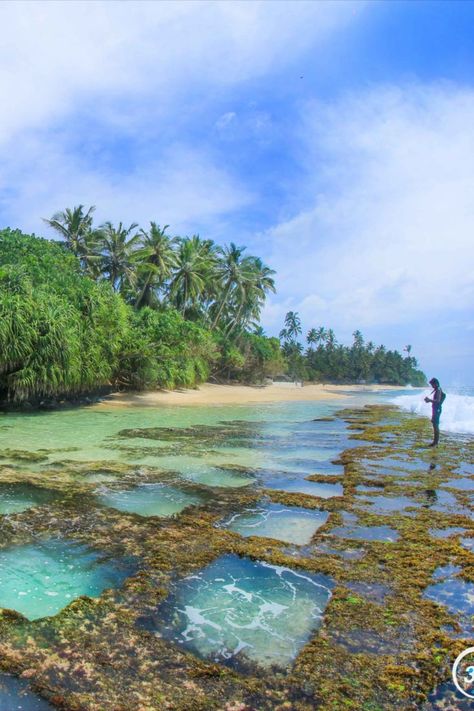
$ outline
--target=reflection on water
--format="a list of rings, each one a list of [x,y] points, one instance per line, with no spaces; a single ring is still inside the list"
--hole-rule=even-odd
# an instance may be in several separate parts
[[[308,544],[316,531],[327,521],[329,514],[324,511],[312,510],[296,507],[287,507],[276,504],[267,503],[234,515],[223,526],[244,536],[259,536],[273,538],[298,545]]]
[[[357,498],[357,501],[364,505],[363,508],[370,511],[384,514],[394,512],[399,512],[403,511],[405,514],[405,509],[412,507],[416,508],[420,506],[417,502],[410,498],[405,496],[392,497],[384,496],[374,496],[370,497],[366,496]]]
[[[329,600],[333,584],[329,577],[239,558],[233,555],[225,555],[201,571],[178,582],[169,598],[160,606],[156,619],[144,619],[139,623],[150,629],[155,629],[167,638],[190,649],[201,656],[224,663],[238,664],[240,656],[266,666],[273,665],[285,667],[295,658],[299,650],[308,640],[312,632],[320,626],[324,610]]]
[[[448,537],[464,533],[466,532],[466,529],[461,527],[449,527],[442,529],[429,529],[429,534],[436,538],[448,538]]]
[[[474,634],[474,627],[472,618],[474,615],[474,584],[466,582],[462,578],[456,577],[461,568],[450,566],[443,566],[438,568],[433,575],[434,580],[439,581],[427,587],[424,593],[425,597],[447,607],[450,612],[456,615],[457,622],[460,624],[463,634],[471,636]]]
[[[54,615],[80,595],[95,597],[107,588],[120,586],[126,577],[132,573],[132,565],[116,561],[102,561],[100,554],[76,542],[56,539],[51,539],[34,544],[14,546],[0,550],[0,607],[16,610],[31,620]]]
[[[421,711],[472,711],[473,705],[472,699],[469,699],[459,692],[452,681],[448,681],[438,686],[430,695],[425,703],[421,706]]]
[[[265,488],[285,491],[291,493],[299,493],[306,494],[326,499],[343,495],[343,486],[339,484],[323,483],[315,482],[283,474],[261,478],[261,485]]]
[[[343,526],[339,526],[334,528],[329,531],[330,535],[353,540],[379,541],[382,542],[393,542],[398,540],[399,536],[398,532],[392,528],[386,525],[378,526],[366,526],[357,524],[357,518],[354,514],[343,513]]]

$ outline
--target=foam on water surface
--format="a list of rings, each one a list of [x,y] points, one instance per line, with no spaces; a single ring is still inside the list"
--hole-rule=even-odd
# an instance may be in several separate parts
[[[57,614],[64,607],[81,595],[97,597],[107,588],[120,586],[125,579],[135,570],[131,562],[117,561],[104,561],[99,553],[72,540],[58,539],[50,539],[45,541],[24,545],[12,546],[0,550],[0,607],[15,610],[31,620]]]
[[[158,483],[143,484],[131,489],[113,490],[102,490],[98,497],[99,501],[104,505],[124,512],[137,514],[145,517],[154,516],[167,517],[179,513],[188,506],[202,503],[202,498],[195,494],[191,494],[176,487]]]
[[[323,612],[330,598],[333,582],[326,576],[239,558],[234,555],[225,555],[196,574],[188,576],[176,584],[172,593],[159,608],[155,620],[142,620],[140,624],[157,631],[167,638],[212,661],[237,665],[241,660],[249,660],[265,666],[275,665],[287,667],[321,624]]]
[[[441,430],[456,433],[461,433],[474,434],[474,397],[470,394],[457,394],[446,387],[447,397],[443,405],[440,424]],[[391,401],[402,409],[431,418],[431,403],[424,403],[424,396],[431,397],[431,390],[425,390],[413,395],[405,395],[396,397]]]
[[[233,515],[223,526],[246,537],[251,536],[269,537],[298,545],[308,545],[314,534],[327,520],[329,516],[328,512],[294,507],[283,506],[278,504],[264,503],[264,504],[237,514]]]

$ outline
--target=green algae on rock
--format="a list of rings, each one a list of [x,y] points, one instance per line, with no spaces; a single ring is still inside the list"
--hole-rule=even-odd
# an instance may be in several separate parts
[[[252,486],[226,488],[189,481],[169,465],[173,459],[168,450],[164,467],[150,460],[146,465],[110,453],[110,460],[37,462],[0,468],[0,481],[48,486],[60,495],[39,507],[0,518],[0,552],[15,546],[34,545],[40,538],[66,538],[99,551],[109,560],[136,558],[140,567],[94,597],[81,597],[55,615],[31,621],[9,609],[0,613],[0,654],[3,671],[27,675],[33,687],[59,709],[71,711],[130,711],[251,709],[304,711],[321,710],[412,711],[422,708],[433,689],[448,679],[452,662],[466,644],[462,617],[425,594],[436,582],[432,576],[440,566],[454,565],[461,592],[474,582],[474,528],[469,491],[448,485],[459,477],[469,479],[474,453],[471,440],[446,436],[437,451],[422,448],[430,433],[430,423],[391,407],[370,406],[337,414],[342,476],[336,480],[342,493],[328,499],[266,486],[275,467],[264,469],[265,451],[284,436],[287,460],[293,456],[287,443],[293,432],[306,430],[300,421],[279,422],[267,437],[264,423],[236,422],[210,426],[190,433],[172,430],[164,438],[173,451],[203,462],[199,436],[213,449],[212,466],[232,468],[241,476],[251,475]],[[305,576],[322,576],[335,582],[318,628],[307,633],[290,670],[268,666],[262,671],[261,661],[248,655],[233,669],[156,634],[164,620],[157,611],[172,596],[179,581],[199,576],[227,555],[238,561],[298,572]],[[308,545],[296,547],[273,538],[245,536],[215,525],[237,513],[257,507],[263,492],[273,504],[323,511],[329,516]],[[98,484],[89,478],[101,474],[115,478],[112,489],[132,489],[146,482],[176,486],[203,497],[200,507],[190,506],[170,518],[142,517],[99,505],[95,495]],[[332,533],[347,524],[369,529],[388,525],[398,535],[392,541],[342,539]],[[383,513],[361,503],[358,487],[375,483],[382,487],[391,510]],[[303,471],[291,473],[292,482],[309,484]],[[413,507],[401,508],[395,504],[400,495],[413,502]],[[228,580],[233,595],[239,596],[237,581]],[[318,423],[313,421],[313,439],[318,437]],[[434,531],[446,531],[446,537],[434,538]],[[249,447],[246,464],[242,448]]]

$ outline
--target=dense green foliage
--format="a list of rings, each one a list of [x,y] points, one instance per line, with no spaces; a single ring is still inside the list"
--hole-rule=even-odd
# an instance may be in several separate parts
[[[120,356],[118,370],[119,385],[136,389],[151,388],[158,386],[167,388],[190,387],[207,379],[214,361],[217,357],[215,345],[210,332],[194,323],[187,321],[175,310],[159,312],[146,307],[137,312],[132,312],[131,327],[123,344]]]
[[[292,377],[316,381],[353,382],[362,381],[420,385],[426,382],[407,346],[407,357],[366,342],[357,330],[351,348],[338,344],[332,330],[311,329],[307,336],[308,350],[303,354],[301,323],[297,312],[289,312],[279,339],[266,337],[258,323],[267,294],[275,290],[272,269],[234,244],[222,247],[199,237],[169,237],[165,228],[151,221],[149,230],[107,222],[96,229],[93,224],[94,208],[77,207],[54,215],[47,223],[63,237],[59,243],[7,229],[0,232],[0,400],[23,401],[72,396],[106,386],[138,389],[162,387],[192,387],[209,378],[253,383],[288,372]]]
[[[411,354],[411,346],[405,346],[406,357],[395,350],[388,350],[382,345],[377,347],[370,341],[366,343],[360,331],[354,331],[352,346],[346,346],[339,344],[332,329],[327,330],[323,327],[310,329],[306,338],[308,348],[304,354],[302,344],[297,340],[302,332],[301,323],[297,313],[288,311],[285,321],[285,326],[280,333],[280,337],[283,341],[282,349],[288,360],[290,374],[295,378],[321,382],[350,383],[361,382],[421,386],[426,385],[426,376],[418,367],[417,361]]]
[[[91,391],[107,385],[126,388],[192,387],[212,375],[255,381],[282,368],[283,364],[277,340],[248,335],[246,325],[259,314],[267,288],[273,288],[269,269],[253,256],[240,259],[243,249],[233,246],[227,251],[196,237],[182,240],[168,238],[153,222],[150,231],[132,234],[137,226],[114,228],[109,222],[99,231],[92,230],[92,209],[85,214],[77,209],[69,212],[71,219],[62,235],[66,241],[58,243],[10,230],[0,231],[0,400],[35,401]]]
[[[0,397],[21,400],[36,396],[47,396],[91,390],[109,381],[113,376],[122,343],[128,328],[129,319],[127,305],[108,286],[83,277],[76,259],[61,245],[23,235],[17,231],[4,230],[0,232]]]

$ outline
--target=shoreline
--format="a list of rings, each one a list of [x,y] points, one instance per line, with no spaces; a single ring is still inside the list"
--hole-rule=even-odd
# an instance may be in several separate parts
[[[113,393],[105,397],[94,407],[98,408],[139,406],[144,407],[155,407],[172,405],[187,406],[203,405],[207,406],[218,405],[243,405],[253,403],[264,403],[302,401],[331,401],[342,399],[349,393],[376,392],[382,390],[401,390],[404,386],[376,385],[335,385],[311,384],[302,386],[284,382],[265,386],[231,385],[213,384],[207,383],[203,384],[196,389],[187,389],[168,391],[164,390],[156,391]]]

